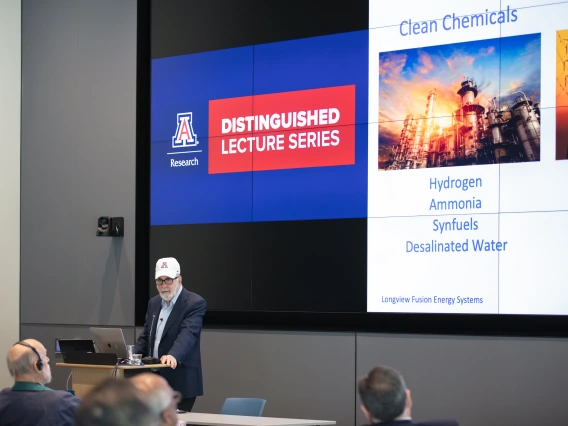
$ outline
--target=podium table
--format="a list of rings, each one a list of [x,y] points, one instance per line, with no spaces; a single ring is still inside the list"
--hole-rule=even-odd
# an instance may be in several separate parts
[[[135,365],[119,364],[118,366],[112,365],[73,364],[69,363],[56,363],[56,367],[66,367],[71,368],[73,388],[77,397],[81,398],[87,394],[90,390],[103,381],[112,377],[113,370],[116,368],[116,378],[121,379],[128,378],[140,373],[149,371],[153,369],[167,368],[171,368],[170,366],[163,364]]]

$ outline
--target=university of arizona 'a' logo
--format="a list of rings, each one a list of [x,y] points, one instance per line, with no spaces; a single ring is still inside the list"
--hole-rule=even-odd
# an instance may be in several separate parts
[[[192,112],[186,112],[177,114],[177,126],[175,134],[172,138],[172,148],[189,147],[193,147],[198,145],[197,135],[194,132],[192,124]]]

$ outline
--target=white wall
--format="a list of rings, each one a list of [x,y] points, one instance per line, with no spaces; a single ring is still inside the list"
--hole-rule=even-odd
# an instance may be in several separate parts
[[[20,125],[21,87],[21,0],[0,0],[0,201],[0,223],[2,223],[2,238],[0,238],[0,261],[3,267],[0,283],[0,294],[3,300],[2,317],[0,324],[0,388],[11,385],[12,381],[7,371],[4,360],[7,352],[13,343],[19,339],[20,292]]]

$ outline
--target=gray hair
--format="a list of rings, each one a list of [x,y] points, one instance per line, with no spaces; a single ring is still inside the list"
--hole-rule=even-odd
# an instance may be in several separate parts
[[[149,402],[151,406],[154,411],[160,413],[167,409],[171,405],[172,401],[171,391],[169,393],[167,389],[160,388],[156,388],[151,390],[148,394]]]
[[[161,422],[161,413],[150,402],[147,395],[134,386],[131,381],[110,379],[92,389],[82,400],[76,413],[76,426],[158,426]]]
[[[381,422],[388,422],[400,416],[404,411],[406,404],[406,386],[402,376],[398,371],[393,368],[386,366],[379,366],[370,371],[367,375],[359,381],[358,388],[362,403],[373,418]]]
[[[30,348],[30,350],[23,352],[20,356],[15,359],[11,360],[8,353],[7,360],[7,365],[10,375],[15,378],[24,375],[35,374],[36,372],[33,367],[34,362],[37,361],[37,356]]]

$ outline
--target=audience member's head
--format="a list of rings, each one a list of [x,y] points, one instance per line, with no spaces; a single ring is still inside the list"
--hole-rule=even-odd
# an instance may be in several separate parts
[[[377,366],[359,381],[358,388],[362,404],[361,409],[367,418],[371,423],[382,422],[387,422],[395,419],[410,418],[412,404],[410,392],[406,387],[403,377],[397,370],[387,366]]]
[[[131,380],[134,385],[148,396],[155,409],[161,413],[162,426],[175,426],[177,423],[177,404],[181,398],[181,394],[173,390],[165,379],[158,374],[150,373],[142,373],[133,377]]]
[[[26,339],[13,345],[7,356],[7,364],[9,372],[16,382],[27,382],[38,383],[44,385],[50,383],[52,378],[49,361],[45,347],[39,341],[32,339]]]
[[[76,426],[160,426],[160,412],[155,409],[148,397],[128,380],[109,379],[96,386],[81,401],[76,417]]]

